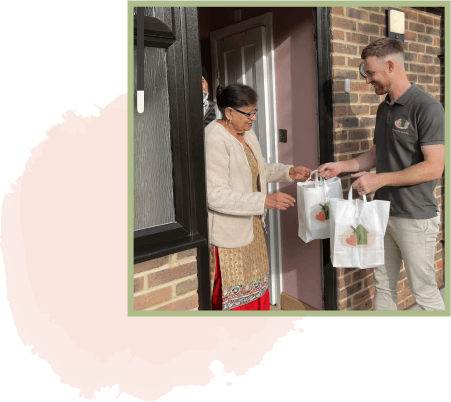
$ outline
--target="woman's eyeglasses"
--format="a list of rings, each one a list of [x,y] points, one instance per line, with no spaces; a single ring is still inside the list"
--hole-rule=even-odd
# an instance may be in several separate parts
[[[256,109],[252,112],[251,113],[247,113],[237,109],[233,108],[231,109],[236,110],[234,111],[238,112],[246,116],[250,119],[254,116],[256,116],[258,111],[258,109]]]

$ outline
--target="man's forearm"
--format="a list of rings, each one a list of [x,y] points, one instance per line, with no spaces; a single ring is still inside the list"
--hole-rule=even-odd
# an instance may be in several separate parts
[[[373,148],[357,157],[347,161],[341,161],[342,167],[343,172],[353,172],[368,171],[375,167],[376,167],[376,158],[375,145]]]
[[[394,172],[381,173],[377,175],[381,180],[383,186],[407,186],[414,185],[434,180],[439,178],[437,171],[432,163],[425,161],[419,163],[407,168],[400,171]]]

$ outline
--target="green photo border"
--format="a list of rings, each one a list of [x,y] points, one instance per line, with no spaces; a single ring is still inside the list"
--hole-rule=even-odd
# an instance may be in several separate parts
[[[134,205],[133,198],[134,187],[133,138],[133,90],[134,86],[133,73],[133,7],[153,6],[166,7],[171,6],[194,7],[287,7],[357,7],[362,6],[362,1],[304,1],[268,1],[264,2],[248,1],[232,2],[220,1],[191,1],[128,1],[127,8],[128,27],[127,31],[128,91],[127,95],[128,109],[128,185],[128,215],[128,273],[127,288],[128,316],[142,317],[149,316],[166,316],[170,317],[181,316],[185,317],[190,316],[200,317],[213,316],[220,317],[255,316],[288,316],[292,317],[321,316],[337,317],[384,316],[404,317],[408,316],[429,317],[450,317],[450,289],[445,283],[445,311],[441,312],[421,311],[402,311],[390,312],[367,310],[369,311],[306,311],[302,310],[253,312],[239,311],[230,312],[210,311],[133,311],[134,301],[134,289],[133,238]],[[363,1],[365,7],[375,6],[384,7],[399,7],[426,6],[443,7],[445,11],[445,44],[450,44],[450,2],[444,1],[385,1],[376,2]],[[445,51],[445,100],[446,104],[445,113],[445,137],[448,142],[450,124],[449,117],[450,92],[448,80],[450,76],[449,54]],[[446,142],[445,188],[445,204],[447,209],[449,204],[450,188],[450,144]],[[445,278],[450,278],[450,263],[445,258]],[[450,228],[450,212],[445,217],[445,228]],[[445,242],[445,257],[449,255],[449,242]]]

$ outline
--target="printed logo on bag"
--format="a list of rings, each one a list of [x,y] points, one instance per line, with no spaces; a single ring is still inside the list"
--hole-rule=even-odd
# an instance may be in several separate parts
[[[360,224],[356,227],[352,226],[347,230],[339,237],[343,242],[343,244],[349,247],[370,247],[374,242],[374,234],[370,233],[363,225]]]
[[[324,222],[329,221],[330,216],[329,211],[329,202],[328,202],[323,205],[324,204],[319,204],[319,208],[315,209],[314,214],[313,212],[314,218],[314,220],[321,222]]]
[[[394,123],[397,128],[403,130],[408,130],[406,129],[410,126],[410,122],[408,122],[405,118],[403,118],[396,120]]]

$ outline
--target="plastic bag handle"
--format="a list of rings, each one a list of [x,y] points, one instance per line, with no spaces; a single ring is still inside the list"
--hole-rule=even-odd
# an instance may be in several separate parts
[[[352,201],[353,200],[353,196],[352,192],[353,194],[352,187],[349,191],[348,196],[348,201]],[[362,197],[364,202],[365,205],[367,203],[367,199],[365,193]]]
[[[318,175],[318,170],[315,170],[311,172],[310,177],[304,182],[306,183],[310,181],[311,181],[311,179],[314,173],[316,173],[315,180],[315,189],[319,188]]]
[[[361,217],[360,216],[365,208],[366,208],[367,203],[367,199],[365,194],[361,197],[363,197],[363,204],[359,214],[355,215],[356,220],[357,219]],[[348,194],[348,202],[352,202],[353,198],[352,192],[352,188],[351,188]],[[357,213],[357,210],[356,211]]]

